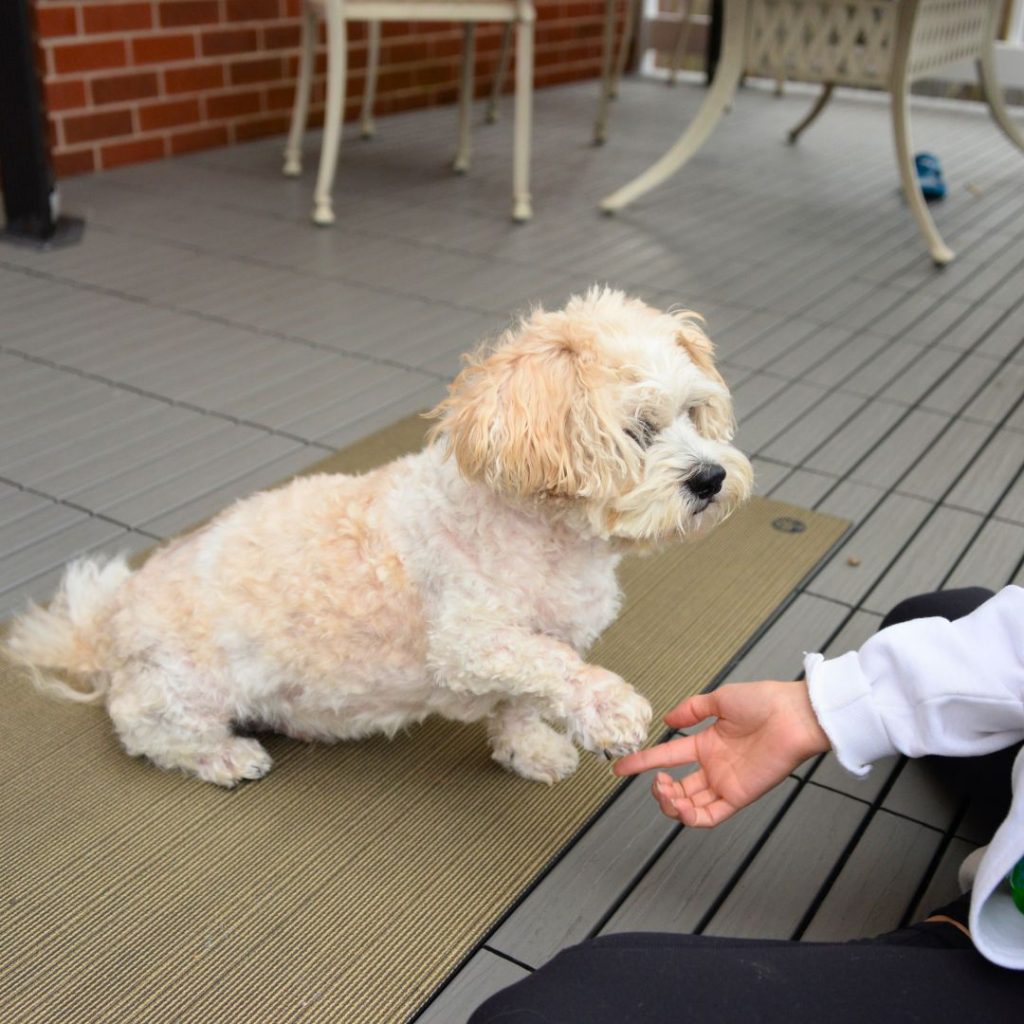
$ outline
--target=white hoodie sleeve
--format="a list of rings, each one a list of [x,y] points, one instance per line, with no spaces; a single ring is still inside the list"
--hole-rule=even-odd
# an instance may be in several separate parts
[[[951,623],[941,618],[916,619],[892,626],[876,634],[858,650],[827,662],[819,653],[805,656],[805,670],[812,704],[841,764],[856,774],[865,774],[873,761],[898,752],[914,757],[930,754],[965,756],[985,754],[1024,739],[1024,588],[1008,586],[969,615]]]
[[[1009,586],[967,616],[951,623],[941,618],[918,619],[895,625],[876,634],[859,650],[826,662],[820,654],[807,654],[805,668],[811,702],[841,764],[859,776],[865,774],[873,761],[889,754],[970,756],[988,753],[1024,739],[1024,589]],[[1024,916],[1014,906],[1005,877],[1024,854],[1024,750],[1016,759],[1011,776],[1014,794],[1011,810],[985,851],[973,883],[969,924],[975,946],[990,960],[1005,967],[1024,970]]]

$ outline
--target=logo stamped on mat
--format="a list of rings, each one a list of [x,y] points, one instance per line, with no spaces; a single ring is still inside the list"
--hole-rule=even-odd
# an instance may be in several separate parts
[[[792,533],[799,533],[806,530],[806,524],[801,520],[791,517],[781,517],[774,519],[771,525],[775,529],[781,532]]]

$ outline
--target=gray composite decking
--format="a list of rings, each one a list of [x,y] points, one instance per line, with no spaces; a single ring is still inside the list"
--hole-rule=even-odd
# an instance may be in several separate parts
[[[506,219],[511,168],[509,119],[476,132],[474,168],[462,179],[445,170],[455,132],[453,110],[389,117],[372,145],[345,138],[337,184],[337,226],[325,232],[308,224],[316,138],[309,137],[309,167],[299,182],[280,178],[278,139],[67,181],[64,206],[89,220],[82,245],[52,252],[0,247],[0,617],[51,591],[64,561],[86,551],[138,550],[440,396],[464,351],[531,302],[556,303],[594,281],[611,282],[662,304],[685,304],[705,313],[737,402],[740,445],[753,455],[761,493],[852,519],[852,532],[729,670],[729,678],[796,677],[804,649],[839,652],[863,641],[898,599],[929,588],[1024,583],[1024,161],[976,106],[914,101],[915,146],[941,155],[951,192],[934,216],[959,260],[941,272],[931,266],[898,193],[885,103],[867,95],[841,97],[795,149],[782,145],[783,130],[800,118],[811,99],[795,89],[782,100],[751,87],[684,173],[613,220],[598,216],[595,203],[658,156],[692,115],[704,94],[698,87],[629,82],[615,108],[610,141],[602,150],[588,145],[596,84],[545,90],[535,97],[534,222],[517,228]],[[852,938],[893,927],[954,895],[956,866],[991,826],[940,787],[922,764],[892,761],[856,781],[828,757],[805,767],[760,803],[711,833],[681,829],[657,815],[643,779],[630,784],[494,932],[421,1015],[420,1022],[458,1024],[483,996],[543,963],[567,944],[608,931],[665,929],[812,939]]]

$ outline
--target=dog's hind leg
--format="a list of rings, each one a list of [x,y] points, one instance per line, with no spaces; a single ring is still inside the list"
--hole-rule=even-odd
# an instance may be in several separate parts
[[[151,668],[141,674],[135,673],[130,687],[120,686],[115,679],[108,703],[108,710],[118,735],[127,753],[133,756],[144,756],[160,767],[167,769],[180,769],[205,781],[231,788],[242,780],[262,778],[270,769],[273,760],[257,740],[237,736],[232,732],[230,715],[211,706],[206,702],[190,701],[187,695],[173,689]]]
[[[578,753],[572,741],[543,721],[539,710],[529,702],[511,701],[500,706],[488,720],[488,733],[492,749],[492,757],[506,768],[528,779],[549,783],[553,783],[569,776],[577,769]]]

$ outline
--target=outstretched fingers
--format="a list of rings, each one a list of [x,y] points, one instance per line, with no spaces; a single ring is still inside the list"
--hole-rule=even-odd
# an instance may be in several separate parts
[[[613,767],[614,774],[621,776],[626,775],[634,775],[653,768],[662,768],[692,763],[696,759],[695,737],[685,736],[673,739],[659,745],[627,755],[617,761]]]

